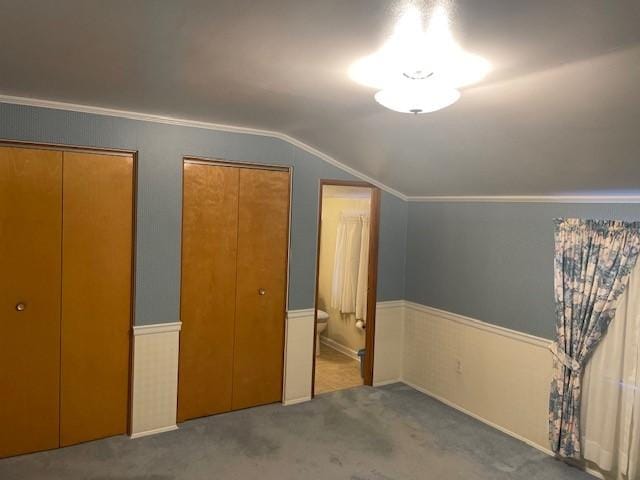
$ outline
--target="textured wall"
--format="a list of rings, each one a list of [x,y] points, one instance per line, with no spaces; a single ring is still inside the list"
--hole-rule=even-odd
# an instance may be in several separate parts
[[[640,220],[640,204],[510,204],[488,203],[409,203],[407,254],[406,299],[411,301],[449,311],[516,330],[548,338],[553,338],[555,321],[553,299],[553,219],[557,217],[571,217]]]
[[[350,179],[350,175],[313,155],[281,140],[262,136],[223,132],[98,115],[0,103],[0,139],[29,141],[137,150],[139,154],[136,270],[136,325],[178,321],[179,315],[180,245],[182,156],[191,155],[270,164],[292,165],[294,169],[291,244],[289,309],[312,308],[314,295],[318,189],[319,178]],[[407,214],[407,203],[384,192],[382,196],[379,266],[378,300],[401,299],[404,295],[404,264]]]

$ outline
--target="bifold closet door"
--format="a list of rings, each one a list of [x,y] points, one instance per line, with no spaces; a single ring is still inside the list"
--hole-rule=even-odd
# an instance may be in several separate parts
[[[88,153],[65,152],[63,179],[63,257],[61,381],[60,442],[63,446],[114,435],[126,433],[128,416],[129,352],[131,320],[133,204],[133,158],[129,156],[107,155]]]
[[[0,457],[57,447],[59,442],[60,301],[61,289],[61,245],[62,153],[48,150],[0,147]]]
[[[233,397],[232,408],[237,409],[281,401],[283,365],[285,312],[289,216],[289,172],[282,171],[241,168],[240,173],[238,228],[237,291],[233,378]]]
[[[181,285],[181,322],[179,363],[178,418],[181,421],[231,410],[234,331],[236,292],[236,270],[239,172],[238,168],[185,162],[183,176],[182,276]]]

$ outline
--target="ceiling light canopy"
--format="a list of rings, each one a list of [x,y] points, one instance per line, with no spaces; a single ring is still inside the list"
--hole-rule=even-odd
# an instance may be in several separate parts
[[[388,108],[398,111],[412,113],[426,113],[441,109],[455,102],[461,95],[456,89],[473,84],[483,79],[491,68],[489,62],[477,55],[466,52],[456,43],[452,36],[446,11],[440,7],[435,10],[425,32],[422,28],[422,17],[419,11],[413,8],[404,13],[397,23],[393,34],[379,51],[358,60],[351,65],[349,72],[351,79],[365,86],[381,89],[375,96],[377,101]]]

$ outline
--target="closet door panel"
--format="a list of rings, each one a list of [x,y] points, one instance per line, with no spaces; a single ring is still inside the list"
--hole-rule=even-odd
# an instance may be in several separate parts
[[[289,172],[249,169],[241,169],[240,174],[237,293],[233,385],[233,409],[281,401],[282,395],[283,345],[284,336],[286,273],[288,241],[289,203]]]
[[[130,340],[131,319],[133,208],[133,157],[64,152],[63,194],[63,278],[62,303],[61,428],[60,434],[62,446],[114,435],[126,433],[128,413]]]
[[[53,151],[21,148],[0,147],[0,444],[0,457],[59,447],[59,392],[61,248],[62,153]],[[24,308],[19,312],[17,304],[23,304]]]
[[[184,165],[181,309],[181,320],[178,401],[178,421],[227,411],[231,409],[234,330],[235,313],[237,237],[239,172],[238,168],[190,163]]]

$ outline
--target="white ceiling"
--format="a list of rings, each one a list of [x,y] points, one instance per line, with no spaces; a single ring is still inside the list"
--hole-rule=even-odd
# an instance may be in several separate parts
[[[373,101],[373,90],[351,83],[345,72],[352,61],[375,50],[390,31],[403,2],[375,0],[249,0],[194,1],[0,0],[0,93],[127,110],[278,131],[298,139],[407,195],[536,195],[640,193],[640,3],[636,0],[464,0],[444,2],[452,13],[455,36],[466,49],[490,59],[495,68],[485,82],[464,90],[460,101],[446,110],[417,117],[388,111]],[[437,2],[412,2],[428,10]]]

